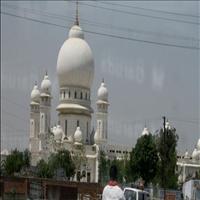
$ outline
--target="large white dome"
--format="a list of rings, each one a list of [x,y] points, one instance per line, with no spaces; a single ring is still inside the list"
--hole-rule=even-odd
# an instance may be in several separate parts
[[[69,38],[65,41],[60,50],[58,55],[57,66],[57,71],[59,82],[60,87],[71,86],[77,86],[86,88],[90,88],[93,80],[94,74],[94,61],[91,49],[87,43],[83,38],[84,38],[83,33],[80,27],[78,26],[73,26],[69,32]]]

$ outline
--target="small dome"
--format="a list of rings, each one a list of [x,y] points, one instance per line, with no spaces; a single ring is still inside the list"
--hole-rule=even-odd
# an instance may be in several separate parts
[[[186,151],[184,157],[185,158],[189,158],[190,157],[188,151]]]
[[[200,150],[200,137],[197,143],[197,149]]]
[[[41,92],[44,93],[50,94],[51,92],[51,83],[47,74],[44,76],[43,82],[42,80],[41,85]]]
[[[80,26],[74,25],[70,30],[68,35],[70,39],[71,38],[79,38],[84,39],[84,34]]]
[[[101,84],[101,86],[99,87],[97,95],[99,100],[106,101],[108,101],[108,91],[106,87],[106,83],[105,85],[104,80]]]
[[[195,148],[192,154],[192,159],[193,159],[197,160],[199,155],[197,149]]]
[[[167,121],[165,125],[166,130],[167,129],[171,129],[171,127],[168,121]]]
[[[101,143],[101,139],[100,134],[98,130],[97,129],[94,135],[94,140],[95,144],[100,144]]]
[[[147,135],[149,135],[150,134],[148,128],[144,127],[142,134],[142,136]]]
[[[31,93],[31,100],[35,102],[38,102],[39,104],[40,100],[40,92],[37,85],[35,84]]]
[[[9,155],[9,151],[6,149],[5,149],[1,151],[1,155]]]
[[[55,135],[55,132],[57,127],[55,125],[51,130],[54,135]]]
[[[63,131],[60,125],[57,125],[56,129],[54,129],[54,137],[56,141],[59,141],[60,139],[60,142],[63,136]]]
[[[77,128],[74,134],[74,138],[75,142],[80,143],[82,142],[82,132],[80,128],[81,127],[77,127]]]
[[[71,143],[73,143],[73,137],[71,135],[68,137],[68,141]]]

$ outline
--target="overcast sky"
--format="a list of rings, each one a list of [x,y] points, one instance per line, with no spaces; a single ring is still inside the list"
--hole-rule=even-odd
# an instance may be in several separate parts
[[[131,38],[135,40],[122,39],[85,32],[85,38],[92,49],[95,61],[95,76],[92,91],[92,105],[95,110],[96,93],[103,76],[109,90],[109,143],[114,143],[128,145],[134,145],[137,139],[141,134],[145,121],[149,129],[153,133],[162,126],[161,116],[165,115],[169,120],[170,124],[176,128],[179,136],[178,150],[184,152],[187,148],[191,152],[200,136],[199,127],[199,50],[199,15],[199,3],[195,1],[157,1],[153,2],[147,1],[129,1],[102,2],[83,1],[79,3],[80,26],[86,31],[121,36],[125,38]],[[57,55],[62,43],[67,39],[69,28],[73,23],[75,15],[75,2],[60,1],[56,2],[52,1],[3,1],[1,8],[1,51],[1,83],[2,95],[1,148],[11,149],[15,147],[23,149],[28,147],[29,129],[29,112],[30,94],[35,81],[40,84],[46,69],[52,82],[53,91],[52,110],[52,124],[58,121],[56,109],[59,91],[56,70]],[[158,45],[161,43],[175,45],[180,47],[175,47],[164,45]],[[154,10],[161,10],[167,12],[159,12]],[[172,14],[171,12],[184,14]],[[36,20],[28,20],[27,18]]]

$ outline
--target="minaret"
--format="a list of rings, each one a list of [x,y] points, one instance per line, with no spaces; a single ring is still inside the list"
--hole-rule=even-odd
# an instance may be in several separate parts
[[[47,138],[48,134],[50,131],[51,112],[51,83],[48,76],[47,71],[42,82],[41,81],[41,85],[40,104],[40,129],[39,140],[40,138],[39,145],[39,150],[42,158],[44,158],[48,157],[44,155],[48,153],[47,142]]]
[[[40,92],[38,88],[37,84],[36,82],[31,93],[30,113],[30,132],[29,145],[29,149],[31,153],[31,163],[32,165],[36,165],[38,156],[39,142],[39,136],[40,118]]]
[[[106,85],[103,80],[98,90],[98,99],[96,103],[97,105],[97,114],[96,112],[97,120],[97,127],[95,135],[95,141],[98,137],[100,141],[97,141],[97,143],[106,143],[108,138],[108,132],[107,128],[108,124],[108,105],[109,107],[108,98],[108,91],[106,87]]]

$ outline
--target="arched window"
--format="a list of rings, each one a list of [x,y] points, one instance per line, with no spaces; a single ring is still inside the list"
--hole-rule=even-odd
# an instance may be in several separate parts
[[[69,90],[69,99],[71,95],[70,91]]]
[[[64,98],[65,100],[65,91],[63,92]]]
[[[87,101],[87,91],[85,94],[85,98]]]
[[[80,99],[82,99],[83,95],[81,91],[80,95]]]
[[[77,127],[79,127],[79,120],[77,120]]]
[[[77,97],[77,92],[75,91],[74,96],[75,100]]]

